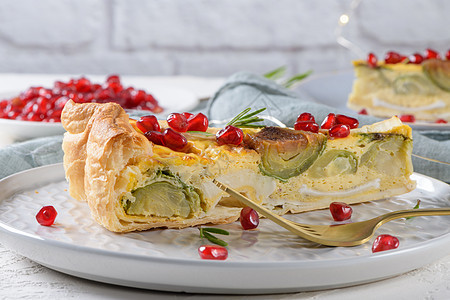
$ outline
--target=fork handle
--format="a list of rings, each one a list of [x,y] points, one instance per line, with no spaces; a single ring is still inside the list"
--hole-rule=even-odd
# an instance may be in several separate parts
[[[430,208],[418,209],[402,210],[390,212],[385,214],[378,217],[380,219],[379,223],[379,227],[380,226],[385,223],[395,219],[406,217],[427,216],[435,216],[450,215],[450,208],[446,207],[448,208]]]

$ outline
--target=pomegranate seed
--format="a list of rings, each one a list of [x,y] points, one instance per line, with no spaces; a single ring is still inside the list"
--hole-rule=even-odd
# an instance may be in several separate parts
[[[440,59],[440,56],[438,52],[432,49],[429,48],[425,50],[424,60],[425,59]]]
[[[188,127],[188,123],[186,118],[183,114],[177,113],[171,113],[167,118],[168,125],[174,130],[178,132],[186,132]]]
[[[144,116],[139,118],[136,122],[136,125],[140,131],[141,130],[144,133],[148,131],[161,131],[160,126],[157,119],[154,115],[147,115],[149,116]]]
[[[43,206],[39,211],[36,216],[36,219],[39,224],[43,226],[50,226],[54,224],[54,221],[57,215],[57,213],[56,209],[52,206]]]
[[[438,119],[438,121],[437,119],[435,123],[439,123],[444,124],[448,123],[446,120],[442,119]]]
[[[244,230],[248,230],[257,228],[259,224],[259,216],[257,212],[253,209],[249,207],[245,207],[241,210],[240,215],[240,223]]]
[[[187,120],[190,120],[188,119],[194,116],[192,113],[186,112],[181,113],[186,117]]]
[[[321,125],[321,128],[324,129],[329,129],[335,125],[336,123],[336,115],[334,113],[330,113],[324,120]]]
[[[202,259],[219,260],[223,260],[227,259],[228,255],[228,252],[226,248],[222,246],[216,245],[203,245],[198,248],[198,252],[199,254]]]
[[[394,249],[398,248],[399,244],[399,240],[395,237],[387,234],[382,234],[384,235],[379,235],[375,240],[372,246],[372,253],[388,250]]]
[[[344,124],[349,126],[351,130],[352,129],[357,128],[359,125],[359,121],[355,118],[350,117],[345,115],[341,115],[339,114],[337,115],[336,116],[336,123],[339,124]]]
[[[343,202],[332,202],[329,207],[331,213],[334,220],[337,221],[342,221],[350,219],[353,211],[351,207],[347,204]]]
[[[359,111],[358,114],[364,115],[368,115],[368,113],[366,109],[363,109]]]
[[[319,130],[319,125],[313,121],[297,121],[294,125],[294,129],[296,130],[300,130],[312,132],[317,133]]]
[[[165,146],[175,151],[179,151],[183,149],[187,144],[187,139],[181,134],[175,131],[172,128],[168,128],[164,130],[163,135],[163,141]]]
[[[107,83],[120,83],[120,77],[117,75],[111,75],[107,77],[106,82]]]
[[[151,142],[158,145],[164,145],[164,137],[162,133],[158,131],[148,131],[144,133],[145,137]]]
[[[387,52],[384,59],[386,64],[396,64],[402,62],[402,61],[405,57],[396,52],[392,51],[388,52]]]
[[[315,118],[314,117],[311,113],[305,112],[301,114],[300,114],[297,119],[296,122],[303,121],[310,121],[315,122]]]
[[[401,115],[400,118],[401,121],[404,122],[414,123],[415,121],[416,120],[414,115]]]
[[[188,119],[188,125],[187,130],[190,131],[200,131],[204,132],[208,129],[209,123],[208,119],[204,114],[200,113],[198,113],[198,114],[190,116]]]
[[[336,124],[338,125],[334,125],[329,131],[329,133],[330,137],[335,138],[342,138],[347,137],[350,133],[350,128],[348,125],[342,124]]]
[[[369,53],[367,58],[367,62],[369,66],[373,68],[377,67],[377,64],[378,60],[375,54],[373,53]]]
[[[446,52],[445,56],[447,60],[450,60],[450,49]]]
[[[229,125],[222,129],[216,133],[216,139],[219,145],[231,144],[232,145],[240,145],[243,139],[243,133],[241,129],[230,125]]]
[[[420,64],[422,63],[424,59],[422,55],[418,53],[414,53],[414,54],[409,56],[409,63],[414,64]]]

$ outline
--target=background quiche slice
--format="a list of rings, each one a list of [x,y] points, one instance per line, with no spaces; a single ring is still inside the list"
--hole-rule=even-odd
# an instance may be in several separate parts
[[[371,115],[382,117],[389,117],[393,115],[413,115],[415,119],[434,122],[438,120],[450,121],[450,60],[428,59],[420,64],[390,63],[380,62],[375,66],[371,66],[366,62],[361,60],[353,62],[355,75],[352,90],[347,103],[348,107],[358,112],[364,109]]]
[[[412,173],[411,154],[412,148],[411,129],[395,118],[369,126],[351,130],[347,138],[331,138],[325,133],[316,133],[273,127],[262,129],[244,129],[244,141],[238,146],[218,144],[215,139],[216,128],[207,128],[208,135],[184,133],[188,141],[187,146],[181,151],[175,151],[163,146],[151,143],[130,121],[124,110],[118,104],[77,104],[70,102],[65,106],[62,116],[62,122],[66,131],[63,142],[64,164],[70,195],[79,200],[87,201],[93,217],[100,224],[111,231],[124,232],[162,227],[167,228],[181,228],[211,223],[216,224],[233,222],[238,219],[241,207],[239,202],[229,197],[212,183],[212,179],[216,178],[278,214],[293,213],[328,207],[330,203],[337,200],[354,203],[379,199],[408,192],[416,185],[409,177]],[[166,121],[160,121],[161,130],[168,126]]]

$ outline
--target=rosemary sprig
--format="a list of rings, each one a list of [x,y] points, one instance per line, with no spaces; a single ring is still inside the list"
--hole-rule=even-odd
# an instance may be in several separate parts
[[[421,200],[419,199],[418,198],[416,205],[412,208],[414,209],[418,209],[420,205]],[[410,219],[414,217],[406,217],[406,219]]]
[[[266,110],[266,108],[262,108],[250,113],[251,108],[247,108],[236,116],[230,121],[225,125],[231,125],[237,127],[246,128],[265,127],[262,125],[257,125],[253,123],[255,123],[260,122],[265,120],[256,116],[256,115],[261,112],[265,110]]]
[[[279,82],[279,84],[288,89],[292,88],[301,81],[313,73],[312,69],[307,71],[306,72],[294,75],[286,80],[282,81],[281,80],[284,76],[286,72],[286,66],[283,66],[276,69],[266,73],[263,75],[265,78]]]
[[[282,66],[265,74],[263,76],[267,78],[267,79],[276,80],[281,78],[285,75],[286,71],[286,66]]]
[[[209,240],[209,241],[213,243],[224,247],[228,245],[228,243],[218,238],[212,234],[210,233],[213,233],[225,235],[229,235],[229,232],[225,230],[217,228],[210,228],[212,227],[205,228],[199,227],[200,235],[201,238],[205,238]]]
[[[311,74],[314,72],[312,70],[308,70],[307,72],[301,74],[297,74],[286,80],[282,85],[288,89],[293,87],[301,81],[303,80]]]

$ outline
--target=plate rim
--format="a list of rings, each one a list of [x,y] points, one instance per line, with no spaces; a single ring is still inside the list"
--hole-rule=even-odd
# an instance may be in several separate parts
[[[129,261],[138,261],[143,263],[155,263],[163,265],[176,265],[186,267],[220,267],[229,271],[235,269],[259,270],[263,269],[268,270],[289,269],[315,269],[318,263],[329,267],[336,268],[347,266],[350,260],[352,264],[359,263],[372,264],[379,261],[390,260],[394,260],[398,257],[404,258],[405,255],[413,253],[426,253],[430,249],[438,249],[444,245],[450,246],[450,232],[427,240],[392,251],[387,251],[375,253],[369,253],[354,257],[342,257],[312,261],[299,260],[293,261],[221,261],[194,259],[173,258],[131,253],[122,253],[115,251],[77,245],[68,242],[50,239],[16,229],[11,225],[0,220],[0,234],[5,234],[9,235],[13,238],[24,238],[29,242],[41,244],[42,247],[50,247],[75,251],[79,251],[84,254],[91,255],[118,258]],[[0,186],[18,177],[25,176],[45,171],[50,172],[53,170],[52,176],[57,178],[58,181],[41,179],[21,189],[23,191],[32,188],[64,180],[63,171],[63,163],[56,163],[26,170],[10,175],[0,180]],[[434,257],[432,258],[427,258],[426,262],[415,263],[414,267],[405,271],[387,276],[390,277],[421,267],[441,257]],[[422,177],[430,180],[435,184],[449,187],[447,183],[425,175],[414,173],[415,176]],[[14,193],[20,192],[16,187],[13,192],[3,194],[0,198],[0,205]],[[50,268],[58,270],[58,267],[36,261]],[[208,292],[219,293],[223,293],[216,288]],[[281,288],[281,293],[290,290],[285,288]],[[383,278],[376,278],[366,282],[371,282]],[[239,289],[238,293],[249,293]],[[249,289],[250,293],[255,293],[254,289]],[[234,293],[233,290],[226,289],[226,291]],[[195,289],[194,292],[202,292]],[[351,284],[339,286],[350,286]],[[87,278],[89,279],[96,280],[95,278]],[[320,290],[320,288],[311,290]],[[306,289],[298,289],[301,291]],[[35,259],[28,257],[35,261]]]

